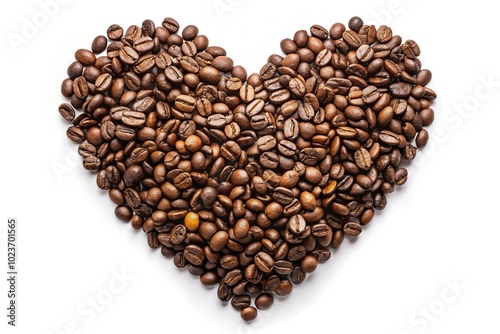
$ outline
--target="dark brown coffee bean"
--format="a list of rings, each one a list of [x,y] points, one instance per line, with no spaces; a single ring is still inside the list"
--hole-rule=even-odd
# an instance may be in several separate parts
[[[205,258],[204,253],[202,248],[196,245],[188,245],[184,250],[183,254],[187,261],[194,265],[201,265],[203,262]]]
[[[418,148],[420,148],[424,147],[427,143],[429,139],[429,135],[427,130],[425,129],[423,129],[417,134],[416,139],[416,144]]]
[[[223,231],[218,231],[218,232],[214,234],[210,240],[210,248],[214,251],[218,252],[224,248],[229,240],[229,237],[227,232]]]
[[[107,35],[109,39],[114,40],[118,40],[122,38],[123,34],[123,28],[116,24],[114,24],[110,26],[109,27],[107,30]]]
[[[168,66],[165,70],[164,72],[167,79],[171,82],[175,84],[181,83],[183,81],[184,77],[183,72],[182,74],[181,70],[174,66]]]
[[[362,43],[362,41],[358,34],[355,31],[351,30],[347,30],[343,32],[342,36],[345,42],[350,46],[354,48],[358,48]]]
[[[419,71],[416,76],[417,84],[424,86],[425,86],[431,81],[432,77],[432,72],[426,69],[422,69],[424,70]]]
[[[121,122],[126,125],[135,128],[140,127],[144,125],[146,121],[146,117],[144,113],[136,111],[124,111],[122,115]]]
[[[139,54],[133,48],[128,46],[123,46],[125,47],[121,48],[118,55],[121,61],[125,64],[129,65],[133,65],[139,58]]]
[[[126,169],[123,175],[123,179],[125,183],[125,185],[129,187],[133,187],[137,185],[142,179],[144,176],[144,172],[141,166],[133,165]]]
[[[102,35],[98,35],[100,36],[95,37],[93,41],[91,46],[92,52],[94,52],[96,54],[102,53],[106,49],[107,43],[108,42],[106,37]]]
[[[409,84],[402,82],[396,82],[398,83],[391,84],[389,88],[392,95],[397,98],[405,98],[409,96],[411,91],[411,87]]]
[[[392,29],[389,27],[385,25],[381,25],[377,30],[376,36],[377,40],[381,43],[385,43],[390,41],[392,37]]]
[[[249,295],[238,295],[240,296],[235,296],[231,299],[231,303],[232,307],[238,310],[241,310],[250,306],[251,302],[251,299]]]
[[[115,215],[121,220],[127,222],[132,218],[132,210],[128,207],[124,205],[120,205],[115,208]]]
[[[400,186],[407,182],[408,173],[407,170],[404,168],[399,168],[395,173],[395,183]]]
[[[224,283],[231,287],[237,284],[242,280],[243,276],[243,274],[241,270],[239,269],[235,269],[231,271],[230,271],[225,275],[223,279]]]
[[[92,66],[96,60],[96,56],[95,55],[92,51],[85,49],[80,49],[75,52],[75,59],[85,66]]]
[[[389,130],[382,130],[379,136],[380,140],[385,144],[393,146],[395,145],[399,145],[401,139],[400,138],[397,134]]]
[[[101,160],[97,157],[92,155],[89,155],[83,159],[83,167],[87,170],[94,171],[98,170],[101,164]]]
[[[241,149],[237,143],[233,141],[226,141],[221,147],[221,153],[222,157],[228,161],[233,162],[234,162],[238,159],[241,154]]]
[[[356,164],[360,169],[364,170],[368,170],[370,169],[372,165],[372,161],[370,153],[364,148],[362,146],[361,148],[357,150],[354,154],[354,159],[355,157]]]
[[[80,77],[75,78],[73,82],[73,91],[75,96],[80,99],[84,99],[88,96],[89,92],[89,87],[87,81],[84,77],[80,76]]]
[[[316,270],[318,264],[318,260],[314,256],[310,255],[307,255],[301,260],[300,267],[304,273],[311,273]]]
[[[265,252],[260,252],[255,255],[254,260],[255,264],[262,272],[267,273],[271,272],[273,269],[275,262],[269,254]]]
[[[200,282],[205,286],[212,286],[217,284],[219,280],[219,278],[217,274],[211,271],[210,271],[203,273],[200,277]]]
[[[254,320],[257,316],[257,310],[256,308],[252,306],[245,307],[247,308],[242,309],[240,314],[242,319],[245,321],[250,321]]]
[[[293,215],[288,221],[287,225],[287,229],[291,232],[296,235],[299,235],[303,233],[307,226],[305,221],[302,215]]]
[[[343,231],[346,235],[355,236],[359,235],[360,234],[362,230],[362,226],[359,224],[355,222],[349,222],[344,225]]]
[[[256,305],[257,309],[262,310],[269,309],[272,305],[274,301],[274,298],[272,294],[268,293],[261,293],[255,300],[255,307]]]
[[[231,301],[245,320],[253,320],[258,312],[251,305],[251,295],[260,294],[254,302],[258,309],[272,305],[272,296],[261,291],[275,291],[277,295],[286,295],[322,262],[332,257],[327,247],[339,248],[345,234],[357,235],[387,203],[386,195],[407,181],[408,171],[400,166],[402,158],[413,160],[419,148],[427,144],[429,133],[423,128],[433,123],[434,113],[430,105],[437,95],[428,85],[432,77],[417,58],[420,53],[418,45],[411,39],[405,43],[386,26],[365,25],[359,17],[353,17],[346,26],[338,22],[328,30],[318,24],[297,32],[293,38],[282,39],[281,47],[286,56],[271,55],[259,73],[248,76],[243,67],[236,65],[223,48],[212,46],[194,25],[181,29],[177,21],[167,17],[158,28],[151,20],[145,20],[141,26],[131,25],[125,33],[118,25],[110,26],[107,32],[111,45],[103,35],[93,39],[92,51],[82,49],[75,53],[76,60],[67,68],[68,76],[61,85],[61,93],[70,99],[71,105],[60,105],[61,116],[74,124],[67,131],[68,138],[76,142],[85,168],[96,172],[96,186],[109,191],[109,196],[116,205],[115,215],[147,233],[148,246],[162,249],[162,255],[173,257],[174,265],[200,277],[201,284],[209,286],[219,283],[218,296],[222,301]],[[97,58],[95,54],[107,50],[107,55]],[[75,109],[84,111],[76,117]]]
[[[67,129],[66,134],[69,139],[76,143],[82,143],[85,139],[85,133],[80,127],[74,126],[72,126]]]
[[[268,151],[272,149],[276,146],[276,139],[274,136],[270,135],[267,135],[262,137],[257,140],[257,145],[260,151]]]
[[[74,120],[75,116],[75,109],[71,105],[67,103],[64,103],[59,106],[59,112],[62,118],[63,117],[66,121],[70,122]]]
[[[220,301],[226,302],[230,301],[233,295],[232,292],[231,288],[227,285],[225,284],[221,284],[218,289],[217,291],[217,295]]]

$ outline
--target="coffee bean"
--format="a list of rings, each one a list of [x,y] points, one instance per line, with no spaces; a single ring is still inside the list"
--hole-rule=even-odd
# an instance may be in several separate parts
[[[95,55],[92,51],[85,49],[80,49],[75,52],[75,59],[83,65],[85,66],[89,66],[93,65],[96,60],[96,56]]]
[[[411,40],[409,40],[402,44],[401,48],[404,54],[411,59],[414,59],[420,55],[420,49],[418,45],[415,41]]]
[[[272,149],[276,146],[276,139],[274,136],[270,135],[267,135],[262,137],[257,140],[257,145],[260,151],[268,151]]]
[[[224,277],[223,279],[224,283],[231,287],[234,286],[242,280],[243,276],[243,274],[241,270],[239,269],[236,269],[229,271]]]
[[[97,157],[92,155],[89,155],[83,159],[83,166],[86,170],[93,171],[98,170],[101,164],[101,160]]]
[[[121,122],[126,125],[135,128],[140,127],[144,125],[146,121],[146,117],[144,113],[139,112],[135,111],[124,111],[122,115]]]
[[[107,190],[111,188],[111,184],[109,180],[107,179],[105,170],[100,170],[97,175],[96,180],[97,187],[103,190]]]
[[[257,310],[255,307],[251,306],[250,306],[243,309],[242,309],[240,314],[242,319],[245,321],[250,321],[254,320],[257,316]]]
[[[416,140],[416,144],[418,148],[424,147],[427,143],[429,139],[428,131],[426,129],[422,129],[417,135]]]
[[[222,145],[221,148],[221,153],[222,157],[228,161],[233,162],[237,160],[241,154],[241,149],[237,143],[233,141],[228,141]]]
[[[307,255],[301,260],[300,265],[301,270],[306,273],[311,273],[316,270],[318,264],[318,260],[313,256],[311,255]]]
[[[364,170],[368,170],[370,169],[372,165],[372,161],[370,153],[364,148],[362,146],[361,148],[357,150],[354,154],[354,159],[355,157],[356,164],[360,169]]]
[[[385,144],[393,146],[395,145],[399,145],[401,139],[400,138],[397,134],[389,130],[382,130],[379,136],[380,140]]]
[[[297,120],[293,119],[294,118],[290,118],[285,121],[284,128],[284,132],[283,130],[286,139],[290,140],[294,140],[298,137],[299,133],[299,128]]]
[[[85,134],[83,130],[79,127],[75,126],[72,126],[67,129],[66,134],[69,139],[76,143],[82,143],[85,139]]]
[[[255,305],[257,309],[262,310],[269,309],[272,305],[274,301],[274,298],[272,294],[268,293],[261,293],[255,300]]]
[[[355,31],[351,30],[347,30],[343,32],[342,36],[345,42],[350,46],[354,48],[358,48],[362,43],[362,41],[358,34]]]
[[[215,233],[210,240],[210,248],[214,251],[218,251],[222,250],[229,240],[229,237],[226,231],[220,231],[216,233]]]
[[[204,253],[202,248],[196,245],[188,245],[184,250],[183,254],[187,261],[194,265],[201,265],[203,262],[205,258]]]
[[[73,82],[73,91],[75,96],[80,99],[84,99],[88,96],[89,92],[89,87],[87,81],[84,77],[80,76],[80,77],[75,78]]]
[[[95,37],[92,43],[92,44],[91,48],[93,53],[97,54],[101,53],[106,49],[107,43],[108,42],[106,37],[102,35],[98,35],[100,36]]]
[[[296,235],[299,235],[303,233],[306,228],[306,223],[302,215],[293,215],[288,221],[287,225],[287,229],[291,232]]]
[[[238,295],[240,296],[235,296],[231,299],[231,303],[232,307],[238,310],[241,310],[245,308],[250,306],[251,300],[251,299],[249,295]]]
[[[362,226],[359,224],[355,222],[349,222],[345,224],[343,228],[343,232],[347,235],[354,236],[356,236],[360,234],[362,230]]]
[[[232,291],[230,287],[229,286],[225,284],[221,284],[218,289],[217,292],[218,297],[220,301],[226,302],[230,301],[233,295],[232,296]]]
[[[407,170],[405,168],[399,168],[395,173],[395,183],[400,186],[407,182],[407,178],[408,173]]]
[[[115,208],[115,215],[121,220],[127,222],[132,218],[132,210],[126,206],[124,205],[120,205]]]
[[[376,36],[377,40],[381,43],[385,43],[390,41],[392,37],[392,29],[389,27],[385,25],[381,25],[377,30]]]
[[[275,263],[271,256],[268,253],[264,252],[260,252],[255,255],[254,260],[255,264],[262,272],[267,273],[271,272],[273,269]]]
[[[409,96],[411,91],[411,87],[409,84],[402,82],[396,82],[398,83],[391,84],[389,88],[392,95],[397,98],[405,98]]]
[[[299,160],[306,165],[311,166],[315,165],[324,158],[326,154],[326,150],[325,149],[317,148],[306,148],[302,150],[301,150],[299,154]]]
[[[62,118],[63,117],[66,121],[70,122],[74,120],[75,116],[75,109],[71,105],[67,103],[64,103],[59,106],[59,112]]]

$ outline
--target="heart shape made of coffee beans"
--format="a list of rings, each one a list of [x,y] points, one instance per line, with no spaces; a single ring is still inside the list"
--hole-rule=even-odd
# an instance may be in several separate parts
[[[294,36],[283,40],[280,45],[284,55],[272,54],[259,73],[248,75],[243,66],[235,66],[222,47],[210,46],[207,38],[192,24],[180,30],[177,20],[168,17],[157,28],[152,20],[143,21],[142,27],[132,25],[125,31],[118,25],[110,25],[106,36],[96,36],[90,49],[78,49],[61,87],[61,93],[71,101],[58,107],[60,114],[73,124],[67,131],[68,138],[79,144],[78,151],[83,158],[83,167],[96,173],[97,187],[109,192],[117,217],[146,233],[149,247],[158,248],[180,268],[185,267],[206,286],[218,285],[217,297],[240,311],[243,319],[248,321],[257,317],[257,309],[267,309],[273,302],[273,295],[286,295],[321,263],[331,258],[330,247],[339,248],[345,235],[355,237],[387,203],[386,195],[406,182],[408,173],[400,162],[415,159],[417,148],[427,144],[428,132],[423,128],[433,123],[434,113],[430,106],[437,93],[425,86],[431,81],[431,72],[421,67],[419,46],[412,40],[404,41],[387,26],[366,25],[359,17],[353,17],[347,24],[334,23],[329,30],[319,25],[296,32]]]

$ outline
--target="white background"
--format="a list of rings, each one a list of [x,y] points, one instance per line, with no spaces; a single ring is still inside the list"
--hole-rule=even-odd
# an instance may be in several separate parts
[[[306,1],[302,2],[221,0],[189,1],[111,1],[30,0],[12,2],[1,13],[1,96],[0,125],[2,192],[0,206],[0,333],[89,333],[167,333],[180,329],[186,333],[241,333],[302,332],[312,330],[354,334],[367,333],[402,334],[427,333],[500,333],[498,318],[500,293],[498,263],[500,225],[498,203],[498,139],[500,80],[497,11],[485,0],[467,2],[382,0],[372,1]],[[409,183],[388,197],[387,207],[354,242],[346,241],[336,253],[287,298],[277,300],[271,310],[261,312],[253,324],[244,324],[235,310],[218,302],[215,289],[207,289],[185,271],[178,270],[158,252],[149,250],[144,234],[117,220],[113,213],[114,207],[105,193],[96,188],[94,176],[83,169],[74,145],[65,137],[66,125],[56,109],[64,100],[60,93],[60,84],[77,48],[89,48],[94,36],[105,33],[109,24],[118,23],[125,28],[149,18],[159,24],[167,16],[176,18],[182,26],[195,23],[212,44],[223,46],[236,63],[245,66],[249,73],[258,71],[271,53],[280,53],[279,41],[317,23],[329,28],[334,22],[346,22],[356,14],[369,24],[389,24],[397,35],[419,42],[423,66],[432,70],[434,76],[430,85],[438,94],[435,123],[429,128],[431,140],[409,168]],[[18,327],[7,326],[6,225],[9,216],[18,220]],[[26,31],[27,22],[37,23],[36,30]],[[11,43],[13,36],[24,39],[18,46]],[[101,301],[95,311],[90,304],[94,298]]]

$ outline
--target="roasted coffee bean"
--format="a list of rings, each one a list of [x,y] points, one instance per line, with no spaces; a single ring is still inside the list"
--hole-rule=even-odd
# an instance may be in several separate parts
[[[187,261],[194,265],[201,265],[205,259],[204,252],[202,248],[196,245],[188,245],[184,250],[183,254]]]
[[[222,145],[220,150],[221,154],[222,157],[228,161],[233,162],[234,162],[238,159],[241,154],[241,149],[237,143],[233,141],[227,141]]]
[[[347,235],[353,236],[357,236],[361,233],[362,229],[362,226],[359,224],[355,222],[349,222],[345,224],[343,228],[343,232]]]
[[[82,76],[79,76],[73,80],[73,92],[75,97],[79,99],[84,99],[88,96],[89,92],[89,86],[86,79]]]
[[[293,193],[290,189],[283,187],[278,187],[276,188],[275,188],[272,194],[272,198],[278,203],[284,206],[285,206],[289,204],[293,201],[294,197]]]
[[[425,129],[423,129],[417,134],[416,139],[416,144],[418,148],[420,148],[424,147],[427,143],[429,139],[429,135],[427,130]]]
[[[250,306],[251,302],[251,299],[249,295],[237,295],[239,296],[235,296],[231,299],[231,303],[232,307],[238,310],[241,310],[245,308]]]
[[[83,65],[86,66],[92,66],[96,60],[96,56],[95,55],[92,51],[85,49],[80,49],[75,52],[75,59]]]
[[[255,255],[254,260],[255,264],[262,272],[267,273],[271,272],[273,270],[275,262],[269,254],[265,252],[260,252]]]
[[[288,221],[287,225],[287,229],[291,232],[296,235],[300,235],[303,233],[307,226],[305,221],[302,215],[293,215]]]
[[[262,137],[257,140],[257,145],[260,151],[268,151],[272,149],[276,146],[276,139],[274,136],[270,135],[267,135]]]
[[[229,237],[226,231],[220,231],[216,233],[215,233],[210,240],[210,248],[214,251],[219,251],[223,249],[226,245],[229,240]]]
[[[100,169],[101,161],[98,157],[92,155],[89,155],[83,159],[83,166],[86,170],[93,171]]]
[[[245,307],[247,308],[242,309],[240,314],[242,319],[245,321],[250,321],[254,320],[257,316],[257,310],[256,308],[252,306]]]
[[[233,295],[232,293],[232,289],[227,285],[225,284],[221,284],[218,289],[217,292],[218,299],[224,302],[229,302],[231,299]]]
[[[76,143],[82,143],[85,139],[85,133],[80,127],[74,126],[72,126],[67,129],[66,134],[69,139]]]
[[[361,148],[357,150],[354,154],[354,159],[355,157],[356,164],[360,169],[364,170],[368,170],[370,169],[372,165],[372,161],[370,153],[364,148],[362,146]]]
[[[71,105],[67,103],[64,103],[59,106],[59,112],[62,117],[67,121],[70,122],[74,120],[75,116],[75,109]]]
[[[299,135],[299,126],[298,121],[292,118],[290,118],[285,121],[284,128],[284,130],[283,130],[285,138],[292,141],[296,139]]]
[[[114,24],[110,26],[109,27],[107,30],[107,35],[109,39],[114,40],[119,40],[123,35],[123,31],[122,27],[116,24]]]
[[[389,130],[382,130],[379,136],[380,140],[385,144],[392,146],[397,145],[399,145],[401,138],[395,133]]]
[[[96,155],[97,151],[96,147],[90,143],[84,142],[79,145],[78,150],[79,156],[80,154],[83,158],[84,157],[91,155]]]
[[[272,305],[274,301],[274,298],[272,294],[268,293],[261,293],[255,300],[255,304],[256,308],[260,310],[264,310],[270,308]]]
[[[144,125],[146,121],[146,117],[144,113],[139,112],[135,111],[124,111],[122,115],[121,122],[126,125],[135,128],[140,127]]]

